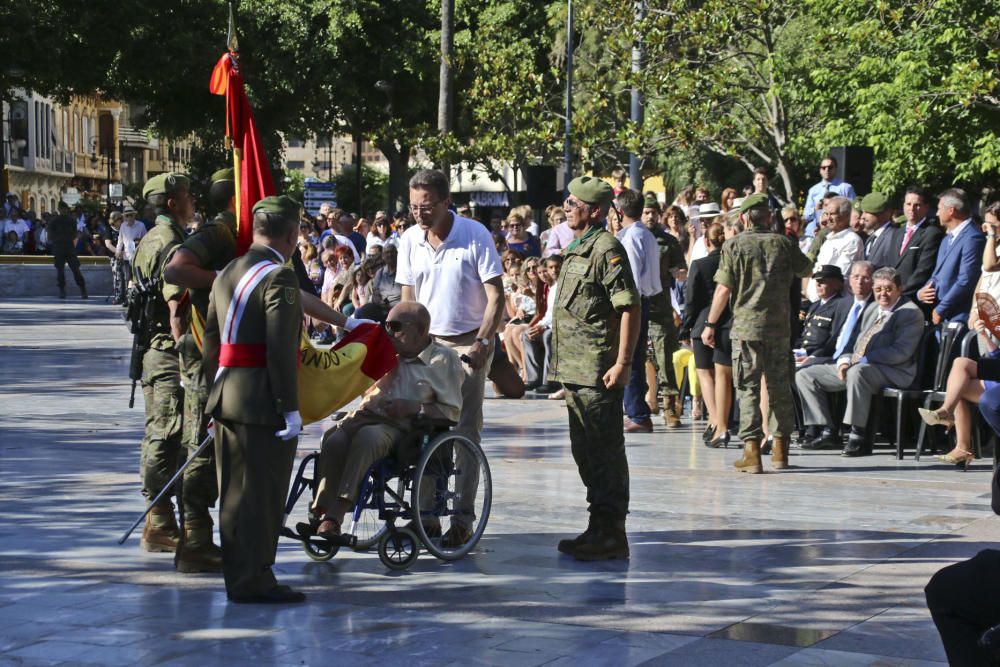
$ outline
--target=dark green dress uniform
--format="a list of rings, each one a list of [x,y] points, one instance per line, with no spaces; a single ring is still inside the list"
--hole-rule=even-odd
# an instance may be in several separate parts
[[[649,325],[649,340],[653,350],[652,360],[657,372],[658,382],[665,396],[678,396],[678,384],[674,373],[673,354],[679,348],[678,331],[675,321],[670,289],[674,284],[673,269],[685,269],[686,265],[683,248],[675,237],[659,229],[654,231],[660,255],[660,275],[663,288],[662,292],[650,298]]]
[[[160,492],[176,471],[182,460],[181,436],[182,432],[182,393],[177,345],[171,333],[168,301],[180,299],[183,290],[163,280],[163,270],[170,255],[184,239],[183,227],[168,215],[158,215],[153,228],[140,241],[133,260],[133,269],[144,281],[158,281],[159,288],[150,320],[149,347],[143,357],[142,385],[145,407],[145,436],[142,443],[140,464],[143,494],[149,502]],[[200,514],[189,503],[185,502],[187,516]],[[160,510],[167,511],[170,507],[169,497],[162,500]]]
[[[206,369],[212,369],[231,356],[230,366],[220,369],[209,392],[206,409],[215,419],[216,455],[219,467],[220,521],[226,589],[231,598],[253,597],[273,589],[277,584],[271,569],[275,556],[298,439],[282,440],[275,433],[285,427],[284,413],[298,410],[297,366],[303,314],[297,278],[287,261],[265,246],[253,244],[245,255],[230,263],[217,277],[212,288],[206,325],[204,354]],[[265,261],[282,263],[279,268],[266,275],[250,294],[238,326],[233,331],[234,342],[225,345],[221,333],[239,281],[255,266]]]
[[[187,331],[178,342],[181,364],[181,376],[184,388],[183,444],[190,456],[207,435],[208,418],[205,412],[209,383],[204,376],[201,354],[192,331]],[[211,221],[203,225],[179,246],[196,256],[201,268],[218,272],[225,268],[236,256],[236,220],[232,213],[224,211]],[[185,498],[196,500],[198,505],[206,508],[205,519],[211,520],[206,509],[214,504],[218,494],[214,453],[213,448],[206,448],[198,459],[191,463],[185,474]],[[203,322],[207,319],[210,289],[188,288],[191,308],[199,313]]]
[[[731,332],[734,378],[740,410],[740,439],[760,441],[763,434],[760,407],[761,376],[766,377],[769,396],[770,434],[787,439],[793,431],[795,423],[790,385],[792,364],[790,344],[790,318],[789,289],[794,278],[808,276],[814,263],[802,253],[794,241],[782,234],[761,229],[750,229],[726,241],[722,248],[722,257],[714,281],[731,288],[732,325]]]
[[[570,244],[564,252],[554,309],[551,363],[551,377],[564,385],[569,416],[571,450],[581,478],[587,490],[587,500],[592,519],[597,515],[613,520],[624,520],[629,507],[629,476],[623,429],[623,389],[606,389],[602,377],[617,362],[622,309],[639,305],[639,296],[625,251],[613,234],[592,226],[584,236]]]

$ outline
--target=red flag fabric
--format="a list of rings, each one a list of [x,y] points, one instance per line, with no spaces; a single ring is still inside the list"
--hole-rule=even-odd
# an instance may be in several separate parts
[[[236,189],[237,207],[237,255],[243,255],[252,242],[252,208],[259,200],[276,193],[271,173],[253,117],[252,111],[245,90],[243,77],[239,69],[236,54],[226,53],[218,62],[213,70],[209,86],[211,93],[226,96],[226,135],[234,151],[234,167],[239,176]]]

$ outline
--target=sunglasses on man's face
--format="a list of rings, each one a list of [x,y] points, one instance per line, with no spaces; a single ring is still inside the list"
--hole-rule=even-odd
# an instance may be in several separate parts
[[[395,334],[400,333],[403,329],[406,323],[401,321],[393,320],[387,320],[384,324],[384,328],[389,332]]]

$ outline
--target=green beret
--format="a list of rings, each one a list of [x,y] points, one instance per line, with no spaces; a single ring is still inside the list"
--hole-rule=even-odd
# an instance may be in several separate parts
[[[231,166],[230,168],[218,170],[211,175],[210,182],[213,184],[220,181],[234,181],[234,170]]]
[[[257,202],[253,207],[252,213],[263,212],[269,214],[277,214],[289,218],[297,220],[301,207],[300,203],[287,196],[284,195],[280,196],[269,196]]]
[[[143,186],[142,195],[144,199],[158,195],[170,195],[182,190],[189,190],[190,184],[190,179],[185,175],[180,173],[170,172],[151,177]]]
[[[657,199],[654,195],[650,194],[645,197],[644,202],[644,208],[651,208],[659,210],[660,206]]]
[[[889,209],[889,199],[885,194],[878,192],[872,192],[861,199],[860,205],[860,209],[863,213],[876,214],[880,214]]]
[[[855,211],[861,212],[861,204],[862,198],[856,198],[852,203],[852,210]]]
[[[580,176],[570,181],[567,188],[569,193],[585,203],[601,205],[610,204],[614,196],[613,188],[605,181],[599,178],[591,176]]]
[[[751,209],[754,208],[768,205],[768,196],[762,193],[754,193],[744,198],[739,207],[739,213],[745,213]]]

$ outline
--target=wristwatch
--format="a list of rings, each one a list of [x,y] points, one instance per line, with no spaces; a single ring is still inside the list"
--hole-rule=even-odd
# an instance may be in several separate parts
[[[716,329],[716,323],[708,322],[706,321],[704,324],[705,327],[714,329],[715,327]]]
[[[488,347],[490,343],[490,339],[477,337],[475,341],[479,343],[485,347]]]

